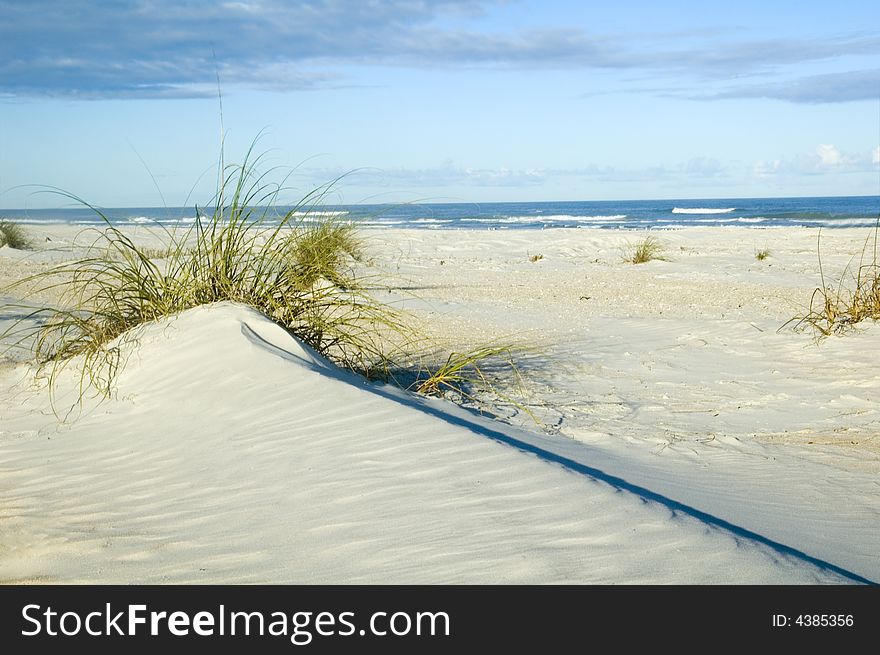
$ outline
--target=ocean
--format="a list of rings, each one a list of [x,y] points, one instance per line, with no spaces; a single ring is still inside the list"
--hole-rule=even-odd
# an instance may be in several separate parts
[[[377,205],[320,205],[309,212],[297,211],[296,218],[331,216],[353,222],[365,228],[399,227],[403,228],[493,230],[563,228],[592,228],[634,230],[658,230],[725,226],[739,228],[816,227],[831,228],[876,226],[880,217],[880,195],[846,197],[758,198],[749,199],[598,201],[489,203],[424,203]],[[139,207],[101,209],[108,219],[117,225],[144,225],[183,226],[195,222],[196,210],[192,207]],[[94,210],[84,207],[70,207],[61,209],[0,210],[0,218],[34,224],[61,223],[84,225],[98,225],[103,221]],[[289,211],[290,207],[276,207],[273,216]]]

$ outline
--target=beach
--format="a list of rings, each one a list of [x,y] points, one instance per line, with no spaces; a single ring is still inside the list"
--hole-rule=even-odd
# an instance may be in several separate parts
[[[7,583],[431,583],[794,584],[880,582],[880,407],[874,358],[880,347],[880,329],[869,320],[828,338],[789,321],[804,313],[823,274],[834,283],[874,232],[862,228],[817,229],[709,227],[649,232],[662,245],[662,258],[638,265],[624,261],[628,248],[649,233],[630,230],[574,229],[516,230],[367,229],[363,273],[376,276],[371,295],[411,313],[413,323],[450,351],[490,342],[525,345],[516,362],[522,379],[499,377],[499,396],[480,405],[427,398],[339,370],[257,312],[231,303],[200,307],[140,329],[135,342],[127,344],[112,399],[89,398],[63,421],[52,410],[45,387],[21,354],[0,363],[0,581]],[[63,260],[79,228],[59,224],[27,227],[39,249],[31,252],[0,248],[0,288]],[[74,401],[79,377],[71,366],[58,379],[58,405]],[[149,228],[131,226],[125,232],[141,244],[159,245]],[[0,301],[45,302],[18,288]],[[16,317],[0,311],[0,332]]]

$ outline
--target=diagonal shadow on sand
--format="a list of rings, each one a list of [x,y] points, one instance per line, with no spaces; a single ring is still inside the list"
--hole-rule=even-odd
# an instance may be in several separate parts
[[[306,357],[294,353],[266,339],[244,322],[241,331],[249,340],[282,358],[296,361],[324,375],[359,387],[382,398],[422,412],[440,420],[536,457],[546,462],[561,466],[570,471],[609,485],[617,490],[636,495],[644,501],[660,504],[674,514],[685,515],[732,534],[736,538],[745,539],[767,546],[782,555],[798,559],[823,570],[837,574],[855,583],[874,585],[878,583],[830,562],[810,555],[795,548],[649,489],[517,437],[504,431],[493,428],[489,420],[465,408],[458,408],[461,412],[452,413],[444,408],[437,408],[420,398],[408,395],[398,388],[372,383],[350,372],[335,367],[306,345],[296,342]]]

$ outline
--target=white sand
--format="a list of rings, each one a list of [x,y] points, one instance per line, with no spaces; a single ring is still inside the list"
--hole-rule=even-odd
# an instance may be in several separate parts
[[[41,391],[32,391],[25,365],[0,367],[0,580],[47,582],[416,582],[795,583],[880,580],[880,503],[876,353],[880,344],[880,327],[872,325],[817,343],[811,334],[777,330],[808,298],[818,279],[814,230],[707,229],[661,233],[673,261],[634,266],[620,262],[619,248],[638,234],[587,230],[528,232],[370,231],[375,266],[395,278],[378,297],[400,301],[452,342],[476,342],[513,333],[544,348],[525,362],[534,408],[548,426],[549,435],[506,407],[517,427],[481,418],[443,401],[419,399],[393,388],[370,385],[331,368],[254,311],[230,305],[201,308],[143,331],[111,402],[88,402],[83,415],[60,427]],[[866,230],[823,232],[823,265],[836,275],[862,245]],[[0,276],[18,277],[53,257],[0,249]],[[46,228],[54,243],[71,235],[58,228]],[[757,248],[769,248],[773,256],[761,263],[753,257]]]

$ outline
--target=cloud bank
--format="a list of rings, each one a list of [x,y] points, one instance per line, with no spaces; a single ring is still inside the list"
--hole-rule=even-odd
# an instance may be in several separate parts
[[[225,85],[284,91],[300,91],[348,84],[341,67],[385,66],[414,68],[555,69],[616,70],[680,80],[684,75],[693,81],[727,81],[772,73],[782,67],[809,62],[880,54],[880,36],[873,34],[840,35],[823,39],[744,40],[707,31],[701,35],[655,35],[645,40],[598,34],[567,26],[511,32],[461,27],[506,4],[500,0],[386,0],[380,3],[357,0],[247,0],[231,2],[208,0],[139,0],[128,2],[105,0],[0,0],[0,93],[9,96],[54,96],[92,99],[201,97],[215,94],[218,73]],[[719,93],[712,97],[772,97],[795,102],[839,102],[877,98],[878,69],[800,79],[781,86],[771,84],[744,86]]]
[[[880,159],[880,147],[874,149],[870,152],[853,153],[843,152],[836,146],[832,144],[819,144],[812,153],[802,153],[790,158],[770,160],[759,160],[754,163],[752,172],[756,178],[763,179],[780,176],[821,175],[831,173],[852,173],[869,172],[876,169]]]

